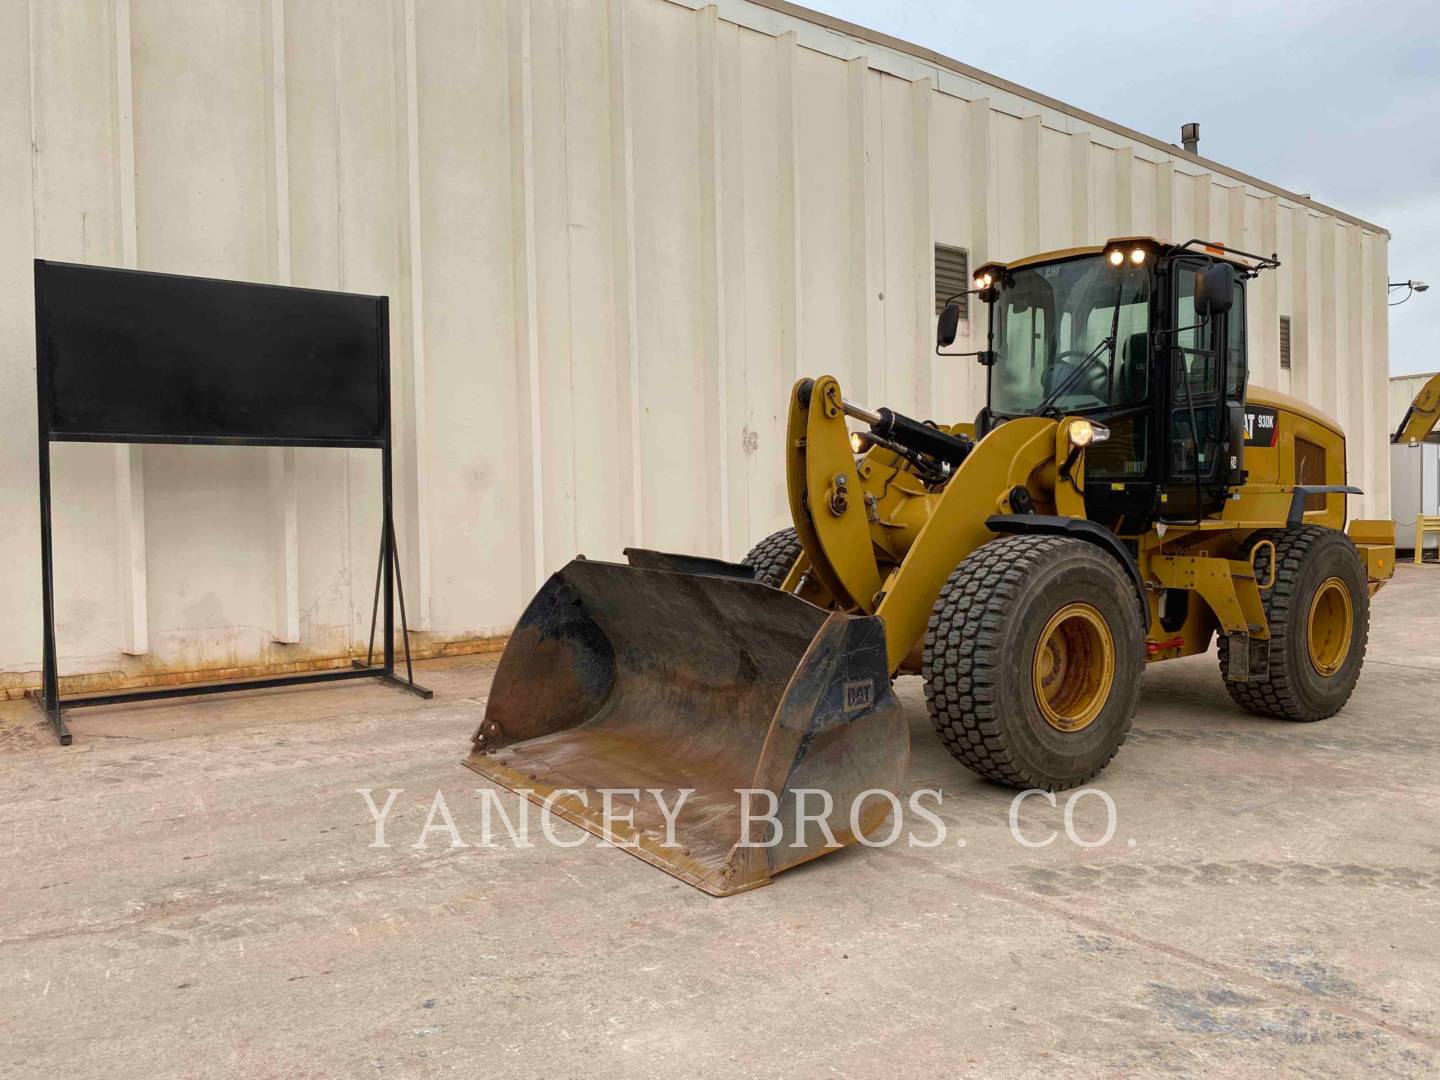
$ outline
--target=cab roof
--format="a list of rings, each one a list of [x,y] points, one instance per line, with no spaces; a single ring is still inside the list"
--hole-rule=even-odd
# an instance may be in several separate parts
[[[1073,247],[1031,255],[1008,262],[993,260],[984,264],[980,270],[991,268],[1012,270],[1038,264],[1050,263],[1080,257],[1101,254],[1113,248],[1139,243],[1169,251],[1181,248],[1183,244],[1151,236],[1124,236],[1112,238],[1103,244]],[[1202,242],[1193,250],[1231,263],[1244,270],[1255,270],[1255,263],[1227,249],[1224,245],[1213,242]]]

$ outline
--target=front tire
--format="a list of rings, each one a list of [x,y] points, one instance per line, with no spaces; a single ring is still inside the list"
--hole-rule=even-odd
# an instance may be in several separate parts
[[[1268,676],[1244,682],[1229,682],[1229,641],[1222,633],[1219,642],[1220,668],[1233,701],[1256,715],[1310,723],[1336,714],[1348,701],[1358,680],[1368,642],[1369,595],[1365,570],[1351,539],[1337,530],[1305,525],[1297,529],[1267,530],[1251,535],[1240,555],[1246,559],[1261,541],[1273,541],[1276,558],[1274,586],[1261,593],[1271,634],[1268,644]],[[1255,558],[1256,577],[1262,581],[1270,579],[1270,552],[1267,546]]]
[[[1061,790],[1084,783],[1102,771],[1127,737],[1140,693],[1143,641],[1135,589],[1117,560],[1090,543],[1069,537],[1021,535],[993,540],[974,551],[952,573],[934,605],[925,637],[923,671],[927,704],[937,734],[953,756],[978,774],[1013,787]]]

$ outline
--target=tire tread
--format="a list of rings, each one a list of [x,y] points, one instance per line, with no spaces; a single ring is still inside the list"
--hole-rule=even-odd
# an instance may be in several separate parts
[[[756,579],[777,588],[782,586],[786,577],[801,553],[802,545],[794,528],[785,528],[772,533],[757,542],[743,558],[742,563],[754,569]]]

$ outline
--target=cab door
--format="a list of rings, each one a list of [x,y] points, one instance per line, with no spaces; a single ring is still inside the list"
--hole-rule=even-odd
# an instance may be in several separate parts
[[[1157,456],[1154,452],[1154,379],[1151,342],[1152,306],[1156,301],[1149,285],[1136,293],[1118,311],[1101,303],[1087,314],[1083,342],[1100,341],[1114,330],[1115,346],[1103,370],[1103,381],[1095,387],[1106,406],[1089,414],[1109,429],[1109,439],[1090,448],[1086,454],[1084,499],[1087,517],[1123,534],[1145,530],[1155,498]],[[1067,313],[1061,327],[1070,319]]]
[[[1195,313],[1195,272],[1209,265],[1205,259],[1179,259],[1172,265],[1170,325],[1181,328],[1171,336],[1167,366],[1166,431],[1166,467],[1160,507],[1161,518],[1176,520],[1203,518],[1221,512],[1228,489],[1242,469],[1243,430],[1232,439],[1232,416],[1242,417],[1245,382],[1244,301],[1243,282],[1237,277],[1231,311],[1201,320]]]

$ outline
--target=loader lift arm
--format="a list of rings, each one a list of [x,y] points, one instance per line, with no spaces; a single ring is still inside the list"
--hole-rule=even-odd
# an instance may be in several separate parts
[[[1408,408],[1404,417],[1391,439],[1392,443],[1416,444],[1427,440],[1440,422],[1440,373],[1436,373],[1425,383]]]
[[[845,400],[833,375],[797,382],[792,394],[787,443],[787,478],[792,517],[811,570],[840,607],[880,617],[884,623],[890,672],[897,672],[921,640],[938,592],[961,559],[997,535],[988,522],[996,515],[1012,515],[1012,495],[1067,519],[1083,519],[1083,458],[1076,459],[1067,440],[1068,421],[1034,415],[1008,421],[974,444],[885,410],[872,410]],[[964,446],[959,463],[927,492],[928,515],[897,565],[882,567],[878,561],[869,502],[885,485],[880,472],[855,458],[846,423],[847,414],[870,424],[873,432],[884,432],[914,451],[941,461],[937,449]],[[1057,475],[1056,461],[1070,461],[1071,473],[1063,479]]]

